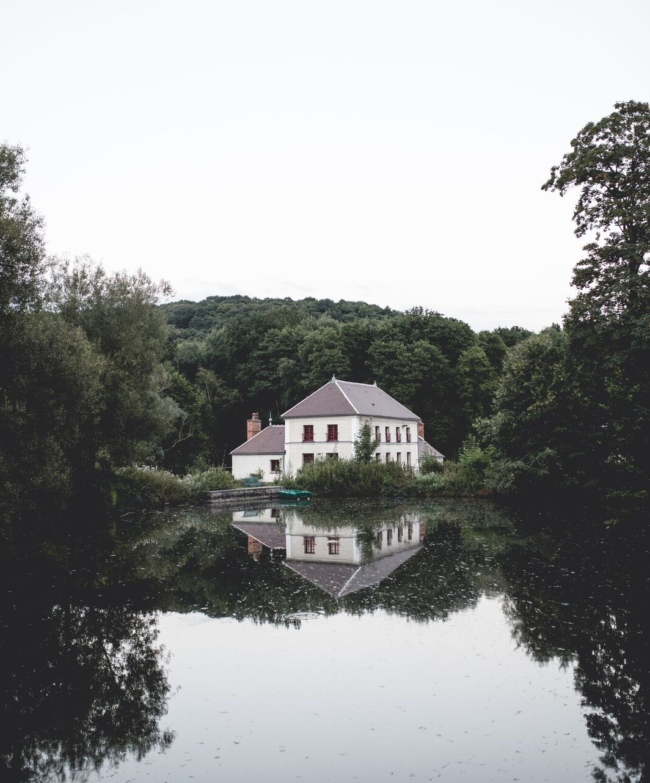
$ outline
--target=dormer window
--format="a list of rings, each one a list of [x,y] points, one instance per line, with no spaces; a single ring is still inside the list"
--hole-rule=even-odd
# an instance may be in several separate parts
[[[303,425],[303,442],[313,442],[314,438],[314,432],[313,425]]]

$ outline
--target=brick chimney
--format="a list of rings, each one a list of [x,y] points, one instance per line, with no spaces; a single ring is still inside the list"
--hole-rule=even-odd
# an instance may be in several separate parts
[[[418,423],[418,436],[423,439],[424,439],[424,424],[421,420]]]
[[[262,424],[258,414],[256,412],[252,414],[252,418],[247,421],[247,440],[249,440],[261,431]]]

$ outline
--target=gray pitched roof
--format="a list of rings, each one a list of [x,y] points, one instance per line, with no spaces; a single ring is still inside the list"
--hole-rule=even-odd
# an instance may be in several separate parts
[[[257,434],[229,453],[232,455],[257,454],[264,454],[283,455],[285,448],[285,429],[284,425],[272,425],[263,429]]]
[[[420,460],[423,456],[427,456],[429,455],[437,457],[442,457],[444,460],[444,455],[432,446],[421,437],[419,435],[418,440],[418,451]]]
[[[375,385],[354,383],[333,379],[283,414],[283,418],[353,415],[420,421],[418,416],[381,389]]]
[[[286,545],[285,528],[276,523],[244,522],[233,523],[233,527],[258,541],[270,549],[285,549]]]
[[[360,566],[349,564],[299,561],[286,559],[285,565],[313,584],[336,598],[376,585],[392,574],[395,570],[420,551],[421,547],[417,547],[390,555]]]

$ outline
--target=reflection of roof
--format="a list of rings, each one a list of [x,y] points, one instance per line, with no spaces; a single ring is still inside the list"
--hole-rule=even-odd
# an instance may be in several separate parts
[[[257,434],[229,453],[233,455],[254,454],[272,454],[283,455],[285,448],[285,429],[284,425],[272,425],[263,429]]]
[[[285,549],[286,545],[286,541],[284,527],[274,523],[254,523],[242,522],[240,523],[233,523],[233,527],[258,541],[270,549]]]
[[[419,436],[418,439],[418,443],[419,457],[431,455],[431,456],[440,457],[444,458],[444,455]]]
[[[282,415],[285,418],[349,415],[356,415],[413,420],[418,421],[419,417],[377,386],[341,381],[333,379]]]
[[[335,598],[341,597],[378,584],[419,551],[421,547],[417,546],[360,566],[340,563],[307,562],[303,561],[286,560],[284,564],[295,572]]]

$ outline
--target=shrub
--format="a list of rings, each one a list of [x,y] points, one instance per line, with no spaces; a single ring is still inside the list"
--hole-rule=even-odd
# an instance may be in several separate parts
[[[396,463],[385,463],[373,462],[367,463],[344,460],[319,460],[300,469],[294,478],[283,478],[283,485],[299,489],[307,489],[321,496],[340,497],[369,497],[394,493],[397,488],[405,489],[409,482],[413,480],[413,473]]]
[[[426,455],[420,460],[419,467],[420,474],[426,475],[435,473],[440,474],[444,471],[444,463],[432,455]]]
[[[165,470],[140,466],[133,466],[116,471],[116,505],[120,510],[131,509],[158,509],[170,505],[179,505],[199,500],[205,491],[231,488],[237,486],[230,473],[224,469],[215,467],[181,477]]]

